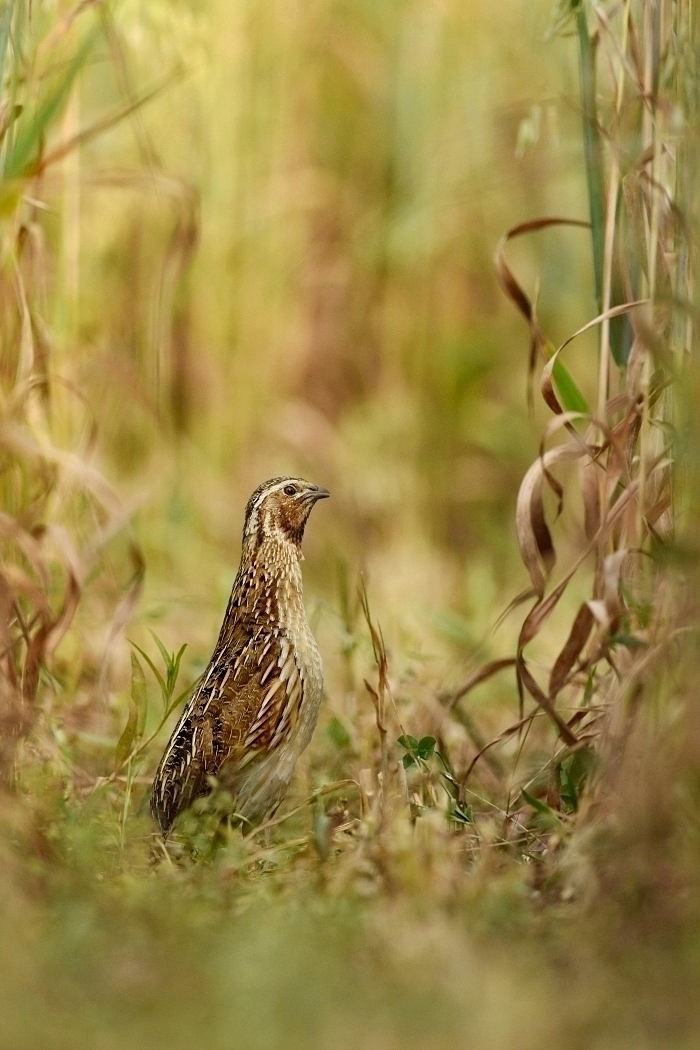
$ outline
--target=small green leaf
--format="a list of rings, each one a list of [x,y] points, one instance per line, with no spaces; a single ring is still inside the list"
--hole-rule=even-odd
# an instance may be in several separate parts
[[[62,110],[67,99],[74,79],[86,61],[89,52],[93,45],[93,35],[87,37],[83,44],[68,66],[58,86],[42,100],[33,112],[24,111],[17,127],[17,134],[5,157],[4,179],[15,179],[23,177],[29,172],[34,159],[34,154],[48,127],[50,127]]]
[[[561,403],[565,411],[576,412],[584,414],[590,414],[590,410],[586,400],[565,364],[558,357],[553,366],[553,376]]]
[[[575,782],[566,767],[562,765],[559,770],[561,790],[561,798],[572,812],[577,812],[579,807],[578,794]]]
[[[573,782],[576,786],[577,794],[580,796],[585,781],[591,772],[595,765],[595,756],[592,750],[588,748],[582,748],[573,754],[567,764],[570,777]]]
[[[148,705],[147,686],[144,671],[136,655],[132,651],[131,658],[132,670],[131,693],[131,700],[136,706],[138,714],[137,725],[137,739],[141,738],[145,728]]]
[[[116,746],[115,755],[115,760],[116,768],[119,769],[124,765],[132,751],[138,728],[138,710],[134,702],[130,700],[128,720]]]
[[[164,644],[152,629],[149,629],[149,632],[155,641],[163,659],[167,672],[170,673],[173,663],[173,658],[171,654],[169,654]]]
[[[540,815],[547,818],[548,822],[559,823],[559,817],[548,805],[528,793],[525,789],[521,789],[522,798]]]
[[[432,757],[436,744],[436,739],[430,736],[426,736],[419,741],[415,750],[419,758],[427,762]]]
[[[455,804],[450,811],[450,817],[458,823],[466,824],[473,823],[473,811],[470,805],[463,809],[456,804]]]
[[[345,748],[350,745],[351,739],[346,729],[340,720],[334,715],[328,725],[326,731],[331,740],[340,748]]]
[[[456,789],[457,793],[459,790],[459,785],[451,773],[444,758],[439,751],[435,750],[435,754],[439,759],[444,767],[444,769],[438,771],[445,783],[449,785],[451,789]]]
[[[654,407],[662,393],[669,387],[673,385],[674,379],[672,375],[661,367],[652,374],[649,384],[649,406],[651,410]]]
[[[201,681],[203,675],[200,675],[197,679],[178,694],[178,696],[167,705],[165,710],[164,719],[167,719],[170,715],[183,701],[191,696]]]
[[[408,769],[416,764],[415,759],[411,753],[406,753],[403,757],[402,761],[405,769]]]
[[[583,706],[588,707],[592,698],[595,686],[595,668],[590,668],[585,686],[583,700]]]
[[[130,644],[138,651],[147,663],[157,680],[160,688],[164,705],[167,706],[169,695],[167,685],[161,674],[148,654],[142,648],[132,641]]]
[[[169,672],[168,683],[167,682],[169,695],[171,696],[176,684],[179,673],[181,661],[183,655],[188,645],[185,642],[174,657],[172,664],[172,673]]]
[[[648,644],[637,637],[624,633],[619,633],[610,637],[610,645],[622,645],[632,649],[645,648]]]
[[[633,334],[628,314],[611,318],[609,333],[611,353],[614,361],[619,368],[624,368],[628,361],[633,339]],[[611,307],[623,305],[626,300],[624,287],[618,267],[615,265],[612,272]],[[618,209],[622,192],[621,187],[618,192]]]
[[[410,752],[417,753],[419,745],[418,741],[415,737],[408,735],[402,735],[397,740],[397,744]]]
[[[125,727],[118,741],[115,751],[115,760],[116,768],[120,769],[129,759],[136,743],[141,739],[145,727],[147,711],[147,692],[144,672],[137,657],[132,652],[132,677],[128,719]]]

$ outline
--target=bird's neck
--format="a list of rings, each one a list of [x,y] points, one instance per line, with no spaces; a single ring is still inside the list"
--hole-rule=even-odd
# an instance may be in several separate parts
[[[253,548],[244,549],[241,564],[231,597],[237,615],[250,616],[255,619],[269,619],[285,625],[301,616],[305,616],[302,595],[301,552],[295,544],[280,541],[274,538],[265,538]]]

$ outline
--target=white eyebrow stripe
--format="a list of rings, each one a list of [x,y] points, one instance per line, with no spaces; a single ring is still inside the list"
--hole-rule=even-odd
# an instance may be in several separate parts
[[[300,478],[289,477],[281,479],[272,485],[263,489],[256,498],[251,507],[250,513],[251,517],[254,512],[257,512],[264,501],[270,494],[281,490],[289,484],[304,485],[308,484],[304,479]]]

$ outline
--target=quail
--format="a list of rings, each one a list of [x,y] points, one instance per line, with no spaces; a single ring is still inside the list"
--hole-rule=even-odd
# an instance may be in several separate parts
[[[163,755],[152,786],[151,812],[163,836],[167,836],[176,818],[218,782],[231,793],[236,817],[245,823],[258,824],[276,809],[285,795],[298,758],[309,743],[317,721],[323,685],[323,669],[320,654],[308,623],[302,598],[301,545],[307,520],[316,502],[330,495],[327,490],[299,478],[279,477],[266,482],[255,491],[246,505],[241,560],[214,652],[198,686],[179,719]]]

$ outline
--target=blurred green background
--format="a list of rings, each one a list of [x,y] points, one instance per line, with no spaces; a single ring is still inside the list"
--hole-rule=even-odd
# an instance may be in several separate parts
[[[250,491],[265,477],[298,472],[330,488],[334,497],[308,531],[307,597],[337,610],[340,573],[354,585],[362,570],[384,632],[440,659],[434,677],[458,677],[501,609],[527,583],[514,540],[513,508],[519,482],[538,447],[542,417],[528,418],[525,394],[528,338],[525,326],[497,287],[492,260],[499,237],[516,222],[550,213],[587,218],[574,41],[545,38],[552,6],[547,2],[491,3],[256,3],[117,5],[113,20],[123,34],[132,82],[145,89],[175,70],[183,75],[154,101],[67,160],[56,199],[66,291],[56,302],[70,370],[98,418],[100,459],[134,513],[134,528],[147,561],[146,593],[137,615],[158,620],[169,643],[211,644],[237,562],[243,507]],[[539,313],[555,340],[591,316],[590,251],[585,231],[553,230],[512,246],[508,256],[528,288],[540,285]],[[124,86],[108,54],[84,74],[64,120],[82,125],[121,101]],[[594,361],[582,339],[570,359],[583,390],[593,394]],[[338,643],[327,639],[327,662]],[[506,626],[501,648],[513,643]]]

